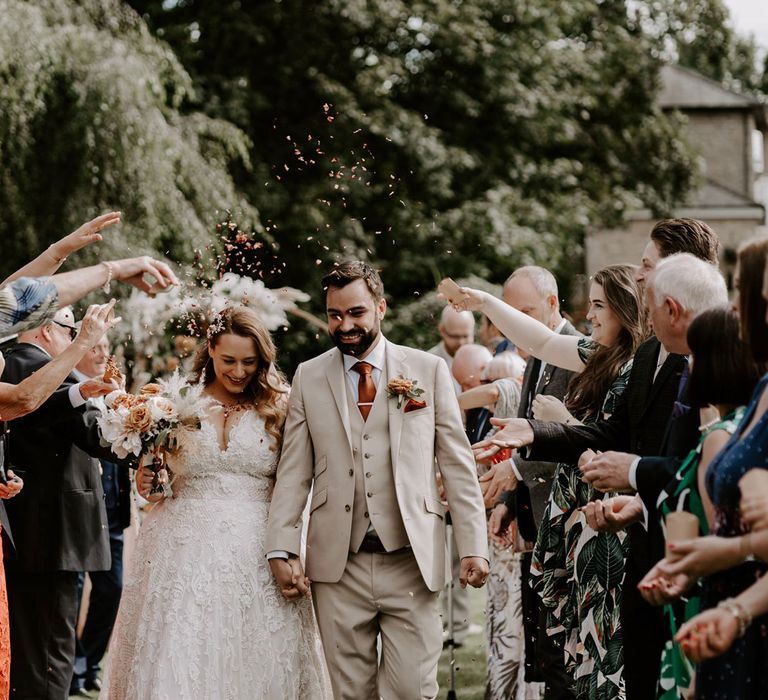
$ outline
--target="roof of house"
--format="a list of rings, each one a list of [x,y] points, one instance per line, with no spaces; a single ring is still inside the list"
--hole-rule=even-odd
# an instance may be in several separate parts
[[[659,105],[663,108],[691,109],[752,108],[761,104],[753,97],[738,93],[709,78],[695,71],[676,65],[664,65],[661,72],[662,80],[662,86],[658,99]]]

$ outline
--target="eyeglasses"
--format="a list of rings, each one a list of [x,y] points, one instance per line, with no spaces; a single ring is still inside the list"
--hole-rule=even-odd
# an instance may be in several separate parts
[[[76,327],[65,324],[54,320],[53,323],[61,327],[68,329],[71,340],[73,340],[77,337],[78,331]]]

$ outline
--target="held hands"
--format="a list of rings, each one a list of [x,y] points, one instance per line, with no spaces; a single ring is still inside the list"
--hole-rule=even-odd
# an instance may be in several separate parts
[[[539,394],[534,397],[531,406],[534,418],[538,420],[547,421],[551,421],[573,425],[578,422],[567,409],[561,400],[553,396]]]
[[[467,584],[479,589],[484,585],[489,574],[489,564],[487,560],[481,557],[465,557],[461,559],[459,579],[462,588],[466,588]]]
[[[103,239],[101,231],[120,222],[121,212],[113,211],[95,218],[83,224],[74,231],[50,246],[53,255],[58,259],[62,260],[77,251]]]
[[[593,501],[580,508],[584,514],[589,527],[598,532],[617,532],[642,519],[643,513],[642,500],[636,496],[617,496],[606,500]]]
[[[479,479],[481,491],[483,495],[486,508],[491,508],[503,491],[511,491],[517,488],[517,479],[513,470],[511,460],[505,460],[494,465],[483,475]]]
[[[476,443],[472,447],[476,461],[482,462],[493,456],[503,448],[517,448],[531,444],[534,439],[533,431],[527,420],[518,418],[506,419],[491,418],[491,424],[501,429],[487,439]]]
[[[281,558],[273,558],[269,559],[269,564],[276,581],[284,597],[290,600],[299,598],[302,596],[311,597],[310,582],[309,578],[304,575],[303,569],[297,556],[291,556],[288,560]]]
[[[698,663],[718,656],[730,648],[737,637],[739,632],[739,620],[729,611],[722,608],[713,608],[699,614],[683,625],[674,638],[680,644],[685,655],[692,661]]]
[[[0,484],[0,498],[5,500],[15,497],[22,489],[24,484],[22,480],[9,469],[6,474],[7,480],[7,484]]]
[[[590,483],[597,489],[604,492],[615,491],[628,491],[632,490],[629,480],[629,470],[632,463],[636,459],[636,455],[619,452],[611,451],[597,454],[586,460],[579,459],[579,467],[583,476],[583,481]]]

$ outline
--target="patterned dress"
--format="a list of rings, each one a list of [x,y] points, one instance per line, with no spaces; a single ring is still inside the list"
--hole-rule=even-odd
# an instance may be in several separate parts
[[[741,496],[738,482],[749,469],[768,466],[768,410],[761,416],[745,436],[743,431],[750,422],[763,392],[768,389],[768,373],[759,383],[738,429],[709,466],[706,476],[706,487],[715,509],[715,517],[712,533],[723,538],[744,535],[749,530],[741,517],[739,506]],[[768,614],[755,618],[743,637],[736,639],[730,648],[722,655],[700,664],[696,679],[696,699],[701,700],[723,700],[734,698],[741,700],[766,700],[768,694]],[[749,561],[738,566],[711,576],[705,580],[702,598],[702,609],[714,608],[721,601],[738,595],[767,572],[765,562]]]
[[[489,544],[490,554],[490,572],[487,584],[486,627],[488,646],[488,678],[485,700],[537,700],[543,696],[544,687],[543,683],[525,682],[524,674],[525,644],[521,593],[522,581],[521,572],[522,540],[508,547],[491,540]],[[500,394],[494,408],[494,416],[500,418],[513,417],[517,415],[520,398],[520,385],[513,379],[506,378],[494,381]],[[512,540],[520,540],[519,536]]]
[[[717,430],[723,430],[733,435],[746,410],[742,407],[731,412],[704,430],[696,448],[690,452],[678,470],[673,481],[659,496],[658,509],[665,519],[670,512],[683,511],[692,513],[698,517],[701,536],[709,534],[709,528],[698,486],[698,470],[705,438]],[[682,653],[678,644],[672,641],[681,625],[699,613],[701,590],[698,585],[674,604],[665,606],[664,613],[669,631],[669,635],[662,653],[661,670],[657,695],[658,700],[678,700],[685,697],[693,676],[693,668],[691,662]]]
[[[629,542],[627,533],[597,533],[589,527],[580,508],[593,500],[608,498],[615,494],[604,494],[583,481],[577,465],[560,463],[557,468],[550,496],[538,535],[531,567],[532,588],[540,595],[548,613],[547,633],[551,636],[563,635],[566,669],[575,679],[574,691],[577,697],[592,700],[607,700],[624,697],[623,682],[623,648],[619,614],[621,591]],[[603,402],[601,410],[583,418],[584,423],[594,422],[603,415],[612,414],[628,383],[632,363],[631,359],[620,369]],[[586,338],[579,341],[580,356],[585,363],[598,346]]]

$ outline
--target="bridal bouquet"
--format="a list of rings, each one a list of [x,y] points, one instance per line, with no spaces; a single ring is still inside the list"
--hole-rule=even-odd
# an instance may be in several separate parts
[[[167,476],[166,457],[182,449],[187,434],[201,429],[200,417],[210,399],[203,398],[201,385],[191,386],[176,372],[169,379],[147,384],[141,388],[137,394],[131,394],[121,390],[117,390],[93,402],[101,413],[97,420],[103,444],[108,445],[116,456],[124,460],[130,453],[135,456],[148,455],[152,457],[152,469],[155,474],[155,485],[152,492],[161,492],[166,496],[172,496],[172,491]]]

